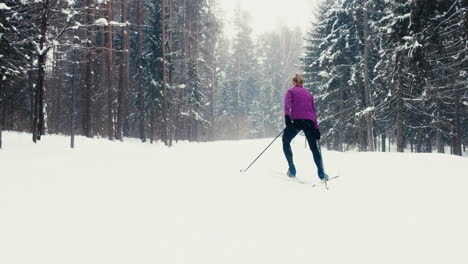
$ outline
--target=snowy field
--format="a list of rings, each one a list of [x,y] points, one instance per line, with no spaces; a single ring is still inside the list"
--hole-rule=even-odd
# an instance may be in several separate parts
[[[0,150],[0,263],[9,264],[91,264],[198,263],[205,264],[282,263],[319,263],[400,264],[405,263],[468,264],[468,159],[440,154],[352,153],[324,152],[325,165],[331,175],[339,174],[340,178],[331,182],[329,192],[321,185],[315,188],[286,179],[284,175],[287,168],[279,141],[245,174],[239,173],[272,139],[234,142],[197,143],[180,143],[169,149],[161,145],[142,144],[137,141],[123,143],[77,138],[77,150],[68,150],[69,138],[57,136],[45,137],[43,143],[33,145],[28,134],[4,133],[4,149]],[[304,148],[304,139],[300,137],[293,144],[298,176],[309,182],[317,181],[310,151]]]

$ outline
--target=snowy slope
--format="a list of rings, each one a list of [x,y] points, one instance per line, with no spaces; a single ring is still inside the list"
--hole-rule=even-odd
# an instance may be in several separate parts
[[[76,150],[68,150],[68,138],[57,136],[48,137],[36,147],[30,143],[30,134],[4,133],[5,148],[0,153],[0,263],[68,264],[139,263],[237,263],[400,263],[468,263],[468,159],[438,154],[354,153],[324,152],[325,164],[331,174],[340,174],[340,178],[331,183],[329,192],[321,186],[314,188],[284,179],[286,167],[279,141],[245,175],[239,172],[269,143],[270,139],[235,142],[197,143],[178,143],[171,150],[159,145],[78,138]],[[298,138],[293,146],[299,176],[308,181],[316,181],[310,151],[304,148],[304,138]]]

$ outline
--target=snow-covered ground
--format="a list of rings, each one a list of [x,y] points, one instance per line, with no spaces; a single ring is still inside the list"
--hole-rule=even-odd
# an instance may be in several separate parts
[[[257,263],[338,263],[385,263],[468,264],[468,159],[440,154],[352,153],[324,152],[325,165],[331,175],[339,174],[340,178],[330,183],[330,190],[326,191],[322,185],[315,188],[285,179],[286,166],[279,141],[245,174],[239,173],[272,139],[234,142],[197,143],[179,143],[170,149],[160,145],[141,144],[136,141],[122,143],[78,138],[76,151],[68,149],[68,138],[59,136],[45,137],[43,142],[33,145],[28,134],[4,133],[4,149],[0,150],[0,263],[62,264],[195,263]],[[299,137],[293,146],[299,176],[307,181],[317,181],[310,151],[304,148],[304,139]]]

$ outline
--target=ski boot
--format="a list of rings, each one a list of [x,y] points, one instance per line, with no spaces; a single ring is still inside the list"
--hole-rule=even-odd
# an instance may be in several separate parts
[[[319,172],[319,173],[318,175],[321,181],[326,182],[329,180],[329,176],[325,173],[323,172]]]

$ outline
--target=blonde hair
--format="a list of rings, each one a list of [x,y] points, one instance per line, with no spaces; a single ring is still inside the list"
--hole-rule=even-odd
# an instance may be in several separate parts
[[[304,85],[304,81],[302,75],[300,74],[296,74],[294,78],[293,77],[293,82],[294,82],[298,85]]]

